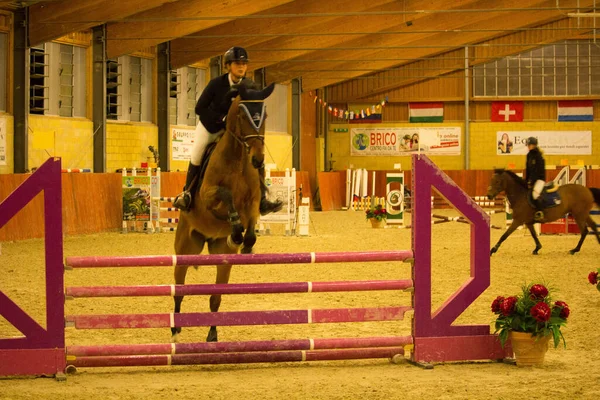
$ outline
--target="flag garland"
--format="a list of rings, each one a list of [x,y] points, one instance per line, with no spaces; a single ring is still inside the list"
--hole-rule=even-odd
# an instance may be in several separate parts
[[[328,113],[338,118],[350,120],[357,119],[363,119],[373,114],[377,114],[381,112],[381,109],[385,107],[388,102],[388,98],[387,96],[378,103],[369,107],[359,110],[348,110],[340,108],[329,106],[327,102],[317,96],[311,91],[309,95],[313,97],[313,101],[316,105],[317,102],[322,107],[327,109]]]

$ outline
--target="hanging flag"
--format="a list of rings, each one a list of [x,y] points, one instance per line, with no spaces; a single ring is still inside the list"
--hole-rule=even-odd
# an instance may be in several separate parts
[[[499,101],[497,102],[491,102],[491,122],[523,122],[523,102],[513,101]]]
[[[409,103],[409,122],[413,123],[434,122],[443,122],[443,103]]]
[[[361,118],[366,118],[366,116],[364,110],[361,110],[361,114],[360,112]]]
[[[593,121],[593,100],[580,100],[578,101],[558,101],[558,121]]]
[[[350,114],[348,110],[347,109],[344,113],[344,117],[347,119],[349,118],[349,114]]]
[[[370,109],[368,108],[366,108],[366,115],[367,117],[371,115]]]

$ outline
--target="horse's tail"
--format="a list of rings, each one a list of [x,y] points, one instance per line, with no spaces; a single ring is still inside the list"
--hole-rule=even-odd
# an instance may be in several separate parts
[[[594,198],[594,202],[600,207],[600,188],[589,188],[592,193]]]

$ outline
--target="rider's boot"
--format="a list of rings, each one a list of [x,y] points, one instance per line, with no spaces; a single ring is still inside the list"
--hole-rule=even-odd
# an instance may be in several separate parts
[[[178,195],[173,202],[173,206],[183,211],[189,211],[191,207],[193,199],[193,195],[197,188],[197,184],[199,180],[197,176],[200,171],[200,167],[190,163],[188,169],[187,173],[185,186],[183,192]]]
[[[267,189],[265,182],[265,170],[264,165],[259,168],[260,183],[261,193],[261,197],[259,209],[261,215],[265,215],[273,212],[277,212],[281,210],[283,206],[282,201],[278,199],[274,202],[269,201],[266,197]]]

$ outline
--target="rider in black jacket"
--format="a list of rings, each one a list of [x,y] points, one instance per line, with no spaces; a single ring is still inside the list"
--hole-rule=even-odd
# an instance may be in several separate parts
[[[538,140],[534,137],[528,137],[527,142],[529,151],[527,155],[525,178],[528,186],[532,191],[532,198],[536,207],[535,220],[540,221],[544,218],[543,209],[540,196],[543,190],[545,183],[545,161],[541,152],[538,147]]]
[[[203,91],[196,104],[195,111],[200,119],[194,135],[194,145],[192,149],[190,163],[188,169],[184,191],[176,197],[173,205],[183,211],[189,211],[192,203],[192,196],[197,189],[198,179],[193,179],[199,174],[201,162],[208,144],[214,142],[224,131],[226,126],[225,119],[233,100],[238,94],[237,87],[242,84],[251,87],[255,84],[245,76],[247,68],[248,56],[246,50],[240,47],[231,47],[224,55],[224,62],[230,72],[212,79]],[[282,209],[282,201],[271,202],[266,199],[266,186],[261,183],[261,192],[260,211],[262,215]],[[259,170],[260,177],[264,184],[265,171],[263,165]]]

